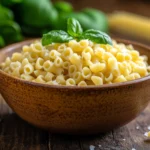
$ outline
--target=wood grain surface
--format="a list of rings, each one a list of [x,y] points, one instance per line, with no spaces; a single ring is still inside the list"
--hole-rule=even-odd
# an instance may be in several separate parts
[[[132,150],[130,149],[134,148],[137,150],[150,150],[150,142],[146,142],[145,139],[144,133],[148,131],[147,127],[150,125],[150,105],[147,107],[145,111],[140,114],[137,118],[128,124],[122,127],[112,131],[105,134],[101,134],[93,136],[70,136],[54,134],[51,134],[47,132],[40,129],[34,127],[30,125],[26,122],[19,118],[16,114],[12,113],[11,109],[9,108],[3,100],[1,96],[0,97],[0,150]]]

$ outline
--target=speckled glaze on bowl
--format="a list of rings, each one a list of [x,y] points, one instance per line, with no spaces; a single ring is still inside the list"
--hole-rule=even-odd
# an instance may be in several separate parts
[[[52,86],[44,84],[35,83],[22,80],[15,78],[7,74],[0,70],[0,91],[2,95],[11,108],[23,119],[30,123],[34,125],[48,130],[52,132],[71,134],[93,134],[101,132],[105,132],[117,127],[121,126],[127,123],[136,117],[147,105],[150,99],[150,75],[140,79],[128,82],[120,83],[109,85],[98,86],[82,87],[60,86]],[[23,45],[31,43],[34,40],[31,40],[9,46],[5,48],[0,51],[0,63],[3,62],[6,57],[11,55],[14,51],[20,51]],[[128,41],[122,40],[117,41],[127,44],[133,44],[135,48],[141,52],[141,54],[146,54],[150,59],[150,48],[140,44]]]

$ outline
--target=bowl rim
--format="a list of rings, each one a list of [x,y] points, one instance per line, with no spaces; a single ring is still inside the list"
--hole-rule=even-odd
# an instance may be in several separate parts
[[[25,80],[15,77],[12,76],[7,73],[6,73],[0,69],[0,74],[1,74],[16,81],[23,83],[23,84],[30,85],[38,87],[52,88],[57,89],[73,89],[77,90],[88,89],[99,89],[114,88],[118,88],[124,86],[131,86],[136,84],[141,83],[150,79],[150,74],[144,77],[137,79],[129,81],[122,82],[118,83],[107,84],[101,85],[96,85],[80,86],[82,87],[77,86],[73,86],[59,85],[50,85],[45,83],[41,83],[29,81]],[[16,43],[9,45],[1,49],[0,50],[0,54],[3,51],[10,51],[15,48],[19,47],[32,42],[36,40],[39,40],[39,38],[33,38],[35,39],[31,39]],[[130,44],[144,48],[150,51],[150,46],[140,43],[130,40],[128,40],[120,38],[112,38],[114,39],[118,42],[124,43],[126,44]]]

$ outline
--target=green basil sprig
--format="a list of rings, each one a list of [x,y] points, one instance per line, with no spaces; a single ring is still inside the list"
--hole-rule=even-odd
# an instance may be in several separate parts
[[[96,43],[103,44],[107,44],[112,45],[112,41],[110,37],[105,33],[101,31],[92,29],[87,30],[83,32],[83,30],[79,21],[73,18],[69,18],[67,21],[67,32],[66,32],[62,30],[53,30],[49,32],[48,33],[43,35],[42,40],[42,45],[44,46],[53,43],[61,43],[68,42],[73,39],[79,40],[84,39],[88,39]]]
[[[77,22],[77,20],[73,18],[69,18],[67,21],[67,32],[72,36],[75,38],[76,37],[77,38],[81,36],[83,32],[83,30],[79,22],[78,20]]]

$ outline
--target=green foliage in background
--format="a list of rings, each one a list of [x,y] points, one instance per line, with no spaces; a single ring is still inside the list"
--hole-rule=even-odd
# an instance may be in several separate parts
[[[89,8],[86,8],[84,9],[79,12],[74,12],[66,14],[60,14],[60,18],[58,24],[56,24],[57,29],[62,29],[66,30],[66,20],[71,17],[75,18],[79,21],[82,26],[84,30],[91,29],[95,29],[100,30],[104,32],[108,32],[108,24],[106,15],[102,12],[98,10]],[[60,22],[62,23],[59,23]]]
[[[16,5],[15,10],[15,16],[17,20],[23,28],[23,32],[24,32],[28,31],[28,27],[31,30],[36,30],[36,35],[40,35],[42,33],[39,33],[47,29],[51,29],[53,25],[57,22],[58,18],[58,14],[57,10],[53,7],[52,3],[48,0],[39,0],[41,1],[33,0],[23,0],[21,4]],[[30,34],[30,32],[26,34],[33,35],[34,33],[34,32]]]
[[[2,47],[6,45],[4,44],[9,44],[13,42],[17,42],[22,40],[22,36],[20,26],[14,21],[14,17],[13,12],[9,9],[1,5],[0,6],[0,47]]]
[[[86,8],[78,12],[73,11],[73,7],[70,3],[61,1],[53,3],[49,0],[0,0],[0,47],[10,43],[15,42],[22,40],[22,33],[26,36],[40,36],[44,33],[48,32],[50,30],[67,30],[66,27],[66,23],[68,18],[73,17],[79,21],[83,28],[83,30],[92,29],[101,30],[99,31],[107,32],[108,30],[108,25],[106,15],[102,12],[98,10],[89,8]]]
[[[9,7],[15,4],[20,3],[24,0],[0,0],[0,2],[3,6],[8,7]]]
[[[54,7],[55,7],[59,14],[64,13],[71,13],[73,11],[73,7],[70,3],[61,1],[56,2],[54,3]]]

